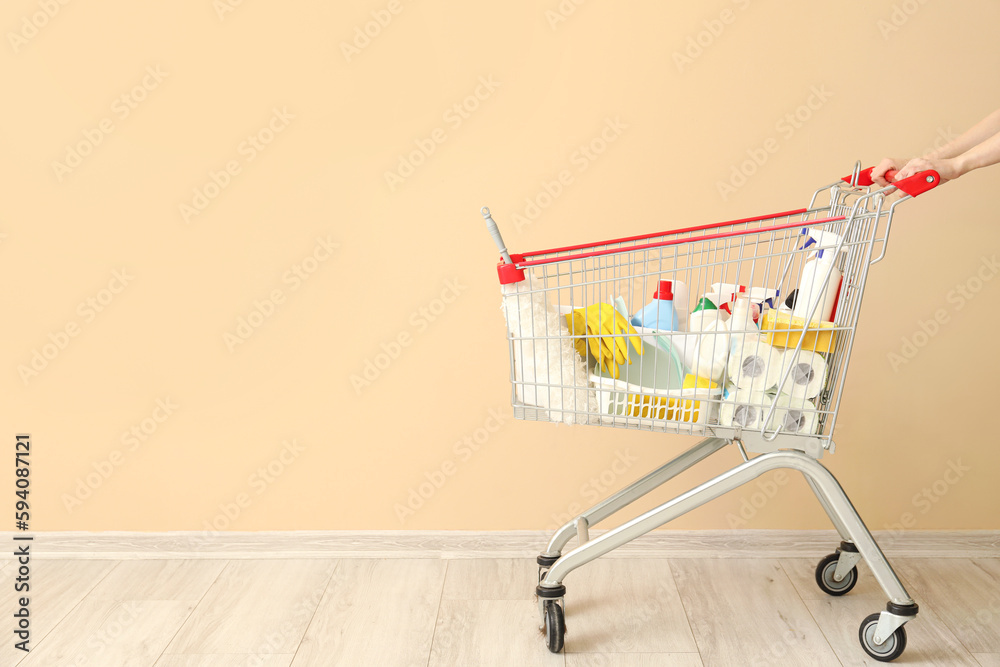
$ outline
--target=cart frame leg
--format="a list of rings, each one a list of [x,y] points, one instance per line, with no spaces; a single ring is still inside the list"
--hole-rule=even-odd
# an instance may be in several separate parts
[[[832,515],[836,515],[848,537],[855,545],[893,605],[901,607],[915,607],[915,605],[837,480],[819,461],[801,452],[782,450],[758,456],[708,481],[568,552],[552,564],[538,588],[540,596],[564,589],[562,582],[568,574],[577,568],[678,517],[757,478],[765,472],[783,468],[799,471],[814,483],[818,497],[829,506]]]
[[[586,543],[587,528],[591,527],[656,489],[682,472],[727,446],[730,442],[721,438],[708,438],[701,441],[675,458],[586,510],[565,524],[555,532],[542,556],[552,558],[560,557],[563,547],[575,536],[581,536],[580,544]],[[580,530],[582,524],[584,530]]]
[[[817,486],[815,481],[808,475],[803,474],[806,480],[817,499],[834,526],[843,541],[853,542],[842,521]]]

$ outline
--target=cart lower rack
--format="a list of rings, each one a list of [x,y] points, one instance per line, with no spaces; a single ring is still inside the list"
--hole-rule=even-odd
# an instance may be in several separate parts
[[[851,175],[816,190],[806,208],[732,221],[519,254],[509,253],[488,208],[481,210],[502,257],[498,265],[508,337],[512,405],[516,418],[706,436],[700,443],[561,526],[538,557],[539,582],[536,590],[542,627],[549,651],[562,651],[565,629],[565,578],[571,571],[766,473],[783,467],[801,472],[842,538],[838,549],[820,561],[815,572],[818,586],[833,597],[848,593],[858,581],[857,563],[863,558],[889,599],[885,609],[862,620],[858,635],[865,653],[879,661],[895,660],[906,646],[905,625],[918,610],[838,482],[818,459],[835,450],[834,431],[869,269],[884,257],[895,207],[941,183],[937,172],[926,171],[879,190],[858,164]],[[735,445],[743,463],[592,540],[588,529],[728,445]],[[896,187],[904,194],[892,203],[885,200]],[[565,550],[573,536],[579,538],[576,548]]]

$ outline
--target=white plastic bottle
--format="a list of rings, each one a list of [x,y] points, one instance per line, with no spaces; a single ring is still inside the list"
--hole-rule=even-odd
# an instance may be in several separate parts
[[[757,308],[749,299],[740,297],[736,300],[732,308],[732,316],[729,321],[729,329],[735,334],[747,334],[756,333],[757,327],[754,321],[754,312]]]
[[[743,347],[749,342],[755,342],[760,338],[758,328],[754,321],[755,312],[759,314],[759,308],[744,296],[736,300],[732,307],[732,317],[727,321],[727,326],[731,333],[731,353],[739,354]]]
[[[815,256],[806,262],[802,269],[795,305],[791,315],[814,323],[831,321],[834,307],[841,286],[842,272],[835,266],[838,256],[837,249],[846,250],[841,244],[841,237],[833,233],[810,229],[802,230],[811,238],[806,247],[815,247]]]

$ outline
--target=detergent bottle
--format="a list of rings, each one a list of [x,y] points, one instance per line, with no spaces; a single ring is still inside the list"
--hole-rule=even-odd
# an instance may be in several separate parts
[[[704,332],[720,319],[718,308],[708,297],[701,297],[689,317],[689,323],[688,330],[692,332],[700,333]]]
[[[679,319],[674,307],[674,297],[672,289],[672,280],[660,280],[651,301],[631,318],[632,325],[663,331],[680,331]]]
[[[759,307],[746,298],[738,298],[734,303],[732,307],[732,316],[728,322],[728,327],[732,334],[732,341],[740,345],[757,334],[758,328],[754,321],[755,314],[759,315]]]
[[[847,250],[842,245],[842,237],[831,232],[806,228],[801,232],[809,237],[803,248],[813,248],[815,252],[814,257],[804,263],[791,316],[815,323],[832,321],[842,280],[842,272],[836,265],[839,247],[841,251]]]

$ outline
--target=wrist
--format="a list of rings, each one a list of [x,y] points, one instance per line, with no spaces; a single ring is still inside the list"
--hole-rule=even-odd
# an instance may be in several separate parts
[[[975,168],[970,158],[967,154],[963,154],[951,159],[955,167],[956,178],[965,174]]]

